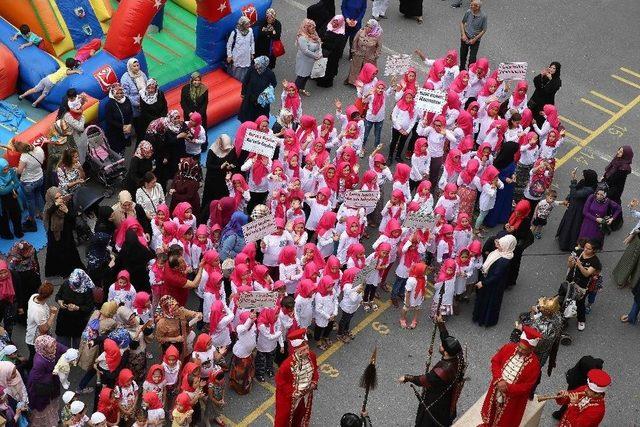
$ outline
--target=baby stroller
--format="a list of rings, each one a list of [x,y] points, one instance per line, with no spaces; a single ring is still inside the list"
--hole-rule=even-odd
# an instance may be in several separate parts
[[[568,321],[569,319],[577,316],[577,301],[581,300],[585,296],[586,290],[582,288],[575,283],[566,281],[561,284],[558,293],[561,298],[561,311],[564,320],[563,325],[563,331],[561,335],[560,343],[564,345],[570,345],[572,341],[571,335],[567,332]]]
[[[105,188],[104,197],[111,197],[114,193],[114,187],[122,181],[126,173],[125,158],[109,148],[107,140],[102,129],[94,124],[86,127],[84,132],[87,142],[87,158],[86,163],[89,167],[91,176],[94,176]]]

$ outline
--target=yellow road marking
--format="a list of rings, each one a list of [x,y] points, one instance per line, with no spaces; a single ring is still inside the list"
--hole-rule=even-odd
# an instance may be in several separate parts
[[[620,71],[621,70],[625,72],[638,78],[640,78],[640,73],[633,71],[624,67],[620,67]]]
[[[595,96],[600,98],[608,102],[621,108],[625,105],[621,103],[602,94],[596,91],[591,90],[590,93]]]
[[[272,422],[270,423],[274,423],[275,421],[273,416],[269,413],[265,413],[264,415]]]
[[[636,88],[639,89],[640,89],[640,85],[617,75],[613,75],[612,73],[611,77],[619,81]]]
[[[597,137],[608,129],[617,121],[634,107],[640,103],[640,96],[637,97],[611,117],[583,140],[580,141],[578,146],[574,147],[561,158],[557,162],[557,167],[559,167],[568,161],[573,156]]]
[[[239,424],[237,424],[225,416],[224,415],[220,415],[220,416],[223,420],[227,426],[235,427]]]
[[[275,391],[275,386],[272,385],[272,384],[265,382],[260,382],[256,381],[261,387],[272,393],[276,392]]]
[[[563,116],[559,115],[559,117],[561,121],[571,125],[576,128],[581,130],[587,133],[591,133],[594,131],[582,125]]]
[[[568,133],[565,129],[565,136],[566,136],[578,142],[581,142],[583,139],[576,136],[569,132]]]
[[[584,103],[593,107],[608,114],[613,115],[616,113],[600,105],[589,100],[584,98],[580,98],[580,100]]]
[[[247,426],[253,422],[258,418],[274,404],[275,400],[275,395],[273,395],[256,408],[241,421],[237,424],[239,427],[243,427]],[[384,311],[388,309],[391,304],[389,301],[384,301],[379,303],[379,310],[371,313],[367,316],[357,325],[352,329],[352,333],[356,335],[367,327],[372,322],[380,316]],[[333,344],[330,348],[322,353],[317,359],[318,366],[323,363],[344,345],[344,342],[339,341]]]

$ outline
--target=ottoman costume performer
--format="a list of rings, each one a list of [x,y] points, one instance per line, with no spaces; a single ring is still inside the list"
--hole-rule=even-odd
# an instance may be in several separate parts
[[[542,336],[534,351],[538,358],[541,366],[544,366],[549,359],[549,365],[547,371],[549,377],[555,365],[556,357],[559,346],[563,328],[563,319],[560,313],[560,298],[557,296],[552,298],[542,297],[538,300],[538,304],[532,307],[530,312],[521,314],[516,324],[516,328],[512,333],[511,342],[518,342],[520,337],[523,326],[529,326],[534,328],[540,332]]]
[[[605,415],[605,393],[611,382],[611,378],[605,371],[598,369],[593,369],[589,371],[587,384],[571,390],[560,392],[561,397],[556,398],[556,402],[561,405],[569,405],[558,426],[559,427],[595,427],[599,426]]]
[[[457,339],[449,335],[443,322],[437,322],[440,332],[441,345],[439,350],[443,358],[425,375],[416,376],[404,375],[398,380],[403,383],[408,382],[423,387],[422,394],[419,398],[420,402],[415,423],[416,427],[450,426],[457,415],[456,408],[458,399],[462,391],[466,366],[461,345]]]
[[[315,354],[309,350],[305,329],[300,328],[290,331],[287,337],[289,342],[290,354],[281,364],[275,376],[276,391],[275,396],[275,414],[274,427],[306,427],[310,425],[310,421],[312,408],[313,392],[317,387],[319,375]]]
[[[491,363],[492,379],[482,407],[481,414],[483,422],[482,426],[491,427],[504,427],[519,426],[527,404],[528,398],[540,375],[541,370],[538,358],[534,352],[535,348],[542,336],[536,329],[524,325],[519,343],[508,342],[493,356]]]

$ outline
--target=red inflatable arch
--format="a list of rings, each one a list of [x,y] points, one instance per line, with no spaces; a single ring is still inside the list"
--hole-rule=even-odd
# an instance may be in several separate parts
[[[119,5],[112,18],[109,31],[107,34],[104,49],[120,60],[134,56],[139,53],[142,47],[142,40],[148,27],[156,14],[167,0],[121,0]]]

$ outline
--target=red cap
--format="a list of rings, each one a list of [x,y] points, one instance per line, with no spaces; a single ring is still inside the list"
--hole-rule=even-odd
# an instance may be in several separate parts
[[[600,393],[604,393],[607,389],[611,382],[611,377],[604,371],[600,369],[591,369],[588,373],[588,377],[587,384],[590,389],[595,392]]]
[[[306,332],[306,328],[299,328],[290,331],[287,336],[287,338],[292,348],[296,348],[307,342]]]
[[[536,329],[532,327],[528,326],[524,326],[520,338],[520,342],[532,348],[536,347],[539,341],[542,337],[541,333]]]

